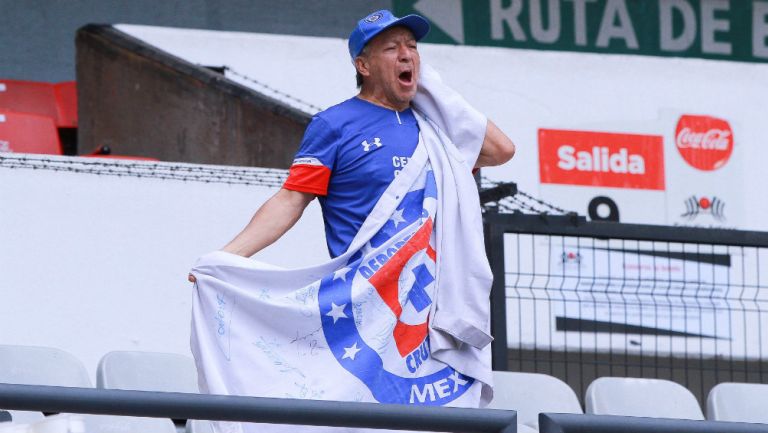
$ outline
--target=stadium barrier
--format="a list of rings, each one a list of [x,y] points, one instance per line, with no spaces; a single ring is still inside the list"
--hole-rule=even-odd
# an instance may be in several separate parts
[[[516,411],[379,404],[346,402],[178,393],[26,385],[0,384],[0,407],[10,410],[39,411],[49,413],[73,413],[222,421],[341,427],[352,427],[401,430],[491,433],[517,433]]]
[[[764,424],[732,422],[706,421],[633,417],[606,415],[588,415],[541,413],[539,417],[539,433],[579,433],[583,432],[598,433],[654,433],[658,432],[671,433],[763,433],[768,432],[768,425]]]
[[[493,369],[550,374],[567,382],[580,396],[595,378],[605,376],[669,379],[689,388],[702,404],[712,386],[722,382],[764,383],[767,379],[768,333],[762,331],[768,320],[768,233],[730,230],[591,222],[575,215],[540,215],[485,212],[486,249],[494,274],[492,296]]]

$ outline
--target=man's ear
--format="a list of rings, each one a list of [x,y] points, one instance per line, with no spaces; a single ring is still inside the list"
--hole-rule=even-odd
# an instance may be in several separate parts
[[[363,56],[358,56],[355,60],[355,66],[358,72],[364,77],[368,77],[370,74],[369,66],[367,61],[366,60]]]

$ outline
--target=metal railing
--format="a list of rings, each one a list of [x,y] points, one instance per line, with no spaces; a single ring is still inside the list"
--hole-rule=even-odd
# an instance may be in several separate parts
[[[584,432],[597,433],[657,433],[661,432],[668,433],[768,433],[768,424],[743,423],[739,422],[702,421],[694,420],[670,419],[599,415],[557,414],[543,413],[539,415],[539,433],[580,433]]]
[[[8,384],[0,384],[0,407],[10,410],[37,411],[51,413],[73,413],[185,419],[319,426],[368,428],[402,430],[489,433],[517,433],[516,411],[416,406],[307,400],[158,392]]]

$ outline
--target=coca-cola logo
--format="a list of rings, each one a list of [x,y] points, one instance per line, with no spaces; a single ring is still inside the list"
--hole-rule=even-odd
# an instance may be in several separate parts
[[[705,171],[717,170],[726,164],[732,154],[734,144],[733,133],[728,122],[722,119],[708,116],[682,115],[678,121],[676,130],[675,139],[676,146],[680,154],[687,163],[693,167]]]

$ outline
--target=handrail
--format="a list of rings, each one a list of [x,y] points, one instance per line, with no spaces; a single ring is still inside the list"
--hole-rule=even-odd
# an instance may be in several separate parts
[[[321,426],[370,428],[403,430],[489,433],[517,433],[516,411],[397,405],[219,395],[118,390],[32,385],[0,384],[0,407],[11,410],[19,410],[168,418]]]
[[[542,413],[539,417],[539,433],[579,433],[583,432],[598,433],[657,433],[661,432],[668,433],[764,433],[768,432],[768,424],[676,419],[605,415]]]

